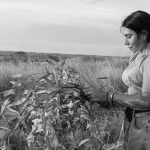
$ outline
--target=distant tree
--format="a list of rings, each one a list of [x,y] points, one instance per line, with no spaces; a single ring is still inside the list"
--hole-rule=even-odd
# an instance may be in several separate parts
[[[22,51],[19,51],[14,53],[17,55],[27,55],[27,53]]]
[[[13,59],[14,58],[20,61],[27,62],[28,61],[28,57],[27,53],[22,51],[17,51],[19,52],[15,52],[13,55]]]

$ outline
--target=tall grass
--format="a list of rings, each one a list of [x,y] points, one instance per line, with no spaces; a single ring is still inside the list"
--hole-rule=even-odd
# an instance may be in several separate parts
[[[46,69],[50,71],[51,69],[52,71],[52,66],[47,63],[43,63],[35,62],[27,61],[29,62],[25,63],[21,61],[17,64],[19,65],[15,65],[14,63],[10,62],[1,62],[0,65],[0,91],[2,91],[10,87],[9,81],[14,77],[18,75],[31,75],[36,78],[41,77],[39,76],[45,75],[46,71]]]
[[[102,87],[106,89],[104,90],[110,90],[110,89],[117,92],[123,92],[127,91],[125,86],[122,82],[121,75],[123,71],[127,64],[127,60],[125,59],[115,59],[109,60],[111,59],[106,59],[105,61],[97,60],[91,58],[90,60],[85,60],[81,57],[77,57],[75,58],[66,60],[65,66],[69,66],[71,67],[75,70],[73,71],[78,71],[81,77],[81,80],[84,79],[84,82],[87,81],[86,83],[96,87]],[[32,75],[36,77],[34,78],[41,76],[45,74],[47,70],[51,71],[53,67],[48,63],[44,62],[45,63],[27,61],[29,62],[26,63],[20,61],[17,65],[11,62],[0,62],[0,85],[1,91],[5,87],[7,87],[7,81],[8,81],[14,76],[18,74],[28,75]],[[98,78],[103,78],[101,77],[106,77],[109,79],[100,79]]]
[[[126,92],[127,88],[123,83],[121,77],[122,73],[125,68],[127,64],[127,60],[121,59],[115,60],[111,60],[107,59],[104,61],[96,61],[93,59],[92,59],[89,61],[83,61],[81,57],[79,57],[72,59],[68,59],[65,64],[72,67],[80,73],[82,79],[83,77],[87,82],[88,80],[87,85],[88,83],[91,85],[95,87],[101,88],[101,87],[105,89],[103,90],[112,90],[115,92]],[[103,79],[100,79],[104,77],[107,77]]]

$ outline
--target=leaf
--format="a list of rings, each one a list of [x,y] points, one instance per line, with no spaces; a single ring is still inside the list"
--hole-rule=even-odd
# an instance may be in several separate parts
[[[1,129],[8,130],[9,130],[8,122],[2,119],[0,121],[0,131]]]
[[[66,105],[70,108],[72,108],[74,104],[72,103],[74,102],[70,101],[71,102]]]
[[[37,94],[41,94],[46,93],[46,90],[41,90],[37,92],[35,93]]]
[[[88,114],[89,113],[85,106],[81,105],[81,110]]]
[[[52,112],[50,110],[49,112],[45,112],[45,117],[48,117],[52,115]]]
[[[44,130],[43,127],[43,125],[42,124],[38,124],[37,127],[36,132],[35,130],[36,133],[41,132]]]
[[[0,147],[0,150],[6,150],[7,148],[5,144],[4,146]]]
[[[23,83],[12,81],[9,82],[14,85],[11,87],[15,87],[23,85],[21,84]]]
[[[3,112],[10,102],[9,99],[6,99],[3,103],[1,107],[1,113],[3,113]]]
[[[76,91],[74,91],[73,94],[76,98],[77,97],[79,96],[79,93]]]
[[[71,128],[71,124],[68,120],[67,122],[68,126],[68,130],[69,129]]]
[[[82,140],[78,145],[78,147],[79,147],[84,144],[88,141],[90,140],[88,139],[84,139],[86,140]]]
[[[23,95],[25,95],[29,93],[29,90],[25,90],[23,93]]]
[[[72,115],[74,114],[74,110],[70,110],[70,108],[68,112],[71,116]]]
[[[87,121],[87,125],[86,129],[90,128],[91,126],[92,125],[88,122]]]
[[[10,108],[7,108],[4,114],[6,115],[9,114],[13,116],[17,116],[16,115],[18,116],[19,114],[20,113],[15,110]]]
[[[0,139],[3,139],[5,136],[7,132],[8,134],[9,128],[8,123],[4,120],[2,118],[0,121]]]
[[[19,105],[26,101],[27,98],[21,98],[23,99],[19,100],[18,101],[13,103],[13,105]]]
[[[28,112],[34,109],[34,107],[33,106],[29,106],[28,108],[27,106],[27,110]]]
[[[51,144],[52,148],[56,148],[55,149],[59,146],[58,140],[56,136],[57,135],[53,135],[53,138],[51,140]]]
[[[4,114],[6,119],[9,121],[10,121],[20,116],[19,112],[17,112],[17,111],[10,108],[6,108],[3,113]]]
[[[17,83],[14,81],[9,81],[10,83],[14,85],[15,84]]]
[[[81,116],[80,114],[80,118],[82,118],[89,121],[89,119],[86,115],[82,114]]]
[[[99,79],[110,79],[107,77],[98,77],[100,78],[96,78]]]
[[[73,121],[75,123],[81,119],[77,117],[75,117]]]
[[[36,125],[39,123],[42,122],[42,119],[35,119],[31,121],[35,124],[33,125]]]
[[[30,147],[32,145],[30,144],[34,142],[34,137],[32,133],[32,131],[27,137],[28,146]]]
[[[76,100],[74,103],[74,105],[80,102],[80,100]]]
[[[37,92],[36,93],[36,94],[40,94],[47,93],[51,93],[53,91],[45,90],[41,90]]]
[[[6,131],[1,129],[0,130],[0,139],[3,139],[5,137],[6,133]]]
[[[12,89],[4,91],[4,98],[7,96],[11,95],[15,95],[15,89]]]

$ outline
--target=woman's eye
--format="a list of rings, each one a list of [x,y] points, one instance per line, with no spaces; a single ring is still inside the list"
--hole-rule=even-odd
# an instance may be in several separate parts
[[[130,39],[131,37],[131,35],[127,35],[127,38]]]

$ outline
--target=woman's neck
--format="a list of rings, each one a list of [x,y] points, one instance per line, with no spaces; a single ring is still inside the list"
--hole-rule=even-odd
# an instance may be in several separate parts
[[[146,49],[150,49],[150,41],[148,44],[147,42]]]
[[[140,54],[147,54],[145,55],[150,54],[150,42],[146,44],[145,48],[140,51],[138,51],[134,53],[130,56],[129,63],[130,63],[135,60],[136,57]]]

